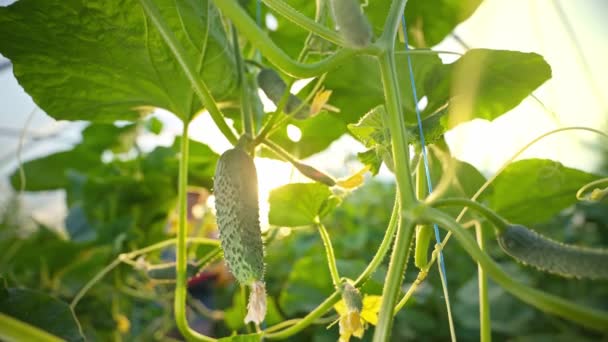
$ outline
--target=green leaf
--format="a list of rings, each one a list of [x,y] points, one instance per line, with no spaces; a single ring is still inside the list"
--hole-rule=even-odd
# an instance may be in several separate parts
[[[434,46],[441,42],[446,36],[452,32],[457,25],[470,17],[475,11],[482,1],[480,0],[409,0],[406,5],[405,13],[408,35],[408,42],[412,45],[421,48]]]
[[[145,126],[148,131],[156,135],[160,134],[163,130],[164,124],[161,120],[155,117],[151,117],[145,122]]]
[[[382,164],[382,155],[377,152],[376,148],[373,148],[366,151],[358,153],[357,157],[361,163],[370,167],[370,171],[374,176],[378,173]]]
[[[315,220],[332,194],[329,188],[323,184],[315,183],[295,183],[285,185],[271,191],[269,198],[270,207],[269,218],[269,223],[273,225],[292,227],[313,224]]]
[[[71,120],[84,119],[94,121],[132,120],[156,107],[163,108],[186,120],[201,109],[201,104],[193,94],[192,87],[172,53],[137,1],[68,0],[59,2],[39,0],[26,0],[0,9],[0,52],[12,61],[16,78],[39,106],[54,118]],[[233,56],[215,8],[204,1],[186,0],[182,1],[154,0],[163,18],[176,35],[187,54],[184,58],[200,70],[200,74],[217,100],[223,100],[232,95],[236,82],[236,69]],[[208,44],[203,48],[204,40]]]
[[[442,177],[447,177],[451,180],[447,189],[441,198],[458,197],[464,197],[471,198],[484,183],[486,179],[475,167],[468,163],[464,162],[452,157],[448,151],[442,149],[437,145],[429,145],[427,154],[432,183],[436,188],[441,181]],[[423,163],[422,158],[419,163]],[[456,213],[460,211],[459,208]]]
[[[65,303],[44,293],[27,289],[15,288],[6,288],[0,283],[0,312],[4,313],[26,323],[36,326],[68,341],[85,341],[78,322],[69,306]]]
[[[384,106],[377,106],[360,119],[358,123],[348,125],[349,131],[370,150],[358,154],[359,160],[366,165],[370,166],[370,171],[376,175],[383,160],[389,169],[393,170],[392,147],[389,128],[384,125],[383,120],[385,113]],[[422,120],[423,131],[426,143],[431,144],[441,139],[446,130],[446,126],[444,125],[446,110],[441,110],[429,116]],[[409,143],[415,145],[420,146],[420,132],[417,124],[407,125]]]
[[[508,166],[496,179],[493,184],[493,191],[482,198],[488,202],[491,208],[511,222],[527,225],[542,223],[548,220],[562,210],[576,203],[576,193],[578,189],[587,183],[600,178],[599,176],[563,166],[560,162],[542,159],[529,159],[515,162]]]
[[[451,87],[452,91],[449,112],[449,129],[460,123],[477,118],[493,120],[516,106],[532,92],[551,77],[551,69],[543,57],[535,53],[526,53],[515,51],[511,51],[480,49],[472,49],[454,63],[444,66],[445,70],[451,75],[439,87]]]
[[[340,67],[328,73],[324,83],[325,88],[333,91],[328,103],[339,108],[341,112],[335,115],[347,124],[356,122],[367,112],[380,105],[384,104],[384,91],[377,62],[374,58],[367,56],[358,56],[350,59],[341,64]],[[437,55],[414,55],[412,60],[417,93],[420,100],[425,95],[429,103],[420,114],[423,118],[431,114],[446,104],[448,100],[449,88],[443,87],[438,87],[444,77],[443,65]],[[403,108],[406,120],[410,125],[416,122],[414,102],[407,65],[407,59],[405,55],[397,51],[396,60],[398,72],[398,79]]]

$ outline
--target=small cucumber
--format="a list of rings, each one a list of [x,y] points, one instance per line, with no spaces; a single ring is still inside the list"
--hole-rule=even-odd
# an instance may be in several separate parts
[[[330,2],[334,16],[335,22],[338,27],[339,31],[351,48],[363,48],[369,46],[372,40],[372,29],[366,17],[362,11],[358,0],[330,0]]]
[[[608,279],[608,250],[580,247],[561,243],[550,239],[520,225],[509,225],[497,235],[499,246],[510,256],[523,263],[534,267],[542,271],[568,277],[595,279]]]
[[[283,80],[274,69],[263,69],[259,72],[257,81],[260,87],[266,95],[274,104],[278,106],[281,99],[287,88],[287,86]],[[290,94],[284,109],[285,113],[292,116],[296,119],[302,120],[308,118],[310,115],[310,106],[306,105],[301,106],[302,102],[299,98],[292,94]],[[299,108],[300,108],[297,112],[293,112]]]

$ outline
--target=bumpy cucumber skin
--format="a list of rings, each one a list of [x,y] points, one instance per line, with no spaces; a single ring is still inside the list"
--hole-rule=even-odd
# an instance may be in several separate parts
[[[258,84],[270,100],[276,105],[278,105],[287,87],[282,79],[274,69],[262,69],[258,75]],[[290,94],[284,109],[287,114],[291,115],[296,119],[303,120],[310,116],[310,107],[307,105],[303,105],[301,109],[294,113],[293,112],[300,107],[302,103],[300,99],[294,95]]]
[[[497,236],[499,244],[506,253],[524,264],[532,266],[542,271],[568,277],[595,279],[608,279],[608,251],[599,249],[584,248],[565,244],[547,238],[521,225],[510,225]]]
[[[214,188],[217,222],[220,235],[221,244],[226,262],[231,272],[241,284],[250,284],[255,281],[263,280],[264,270],[264,252],[259,221],[257,174],[253,160],[246,152],[239,148],[235,148],[227,151],[221,156],[217,164],[214,182]]]
[[[335,21],[343,37],[352,48],[363,48],[368,46],[371,44],[372,36],[372,32],[370,24],[362,11],[358,0],[332,0],[330,1],[334,15]]]

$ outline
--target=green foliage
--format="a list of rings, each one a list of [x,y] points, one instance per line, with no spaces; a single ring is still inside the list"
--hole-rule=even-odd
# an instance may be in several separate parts
[[[120,119],[132,120],[150,112],[154,107],[165,108],[186,121],[201,109],[201,104],[193,95],[192,87],[160,34],[143,14],[140,5],[136,0],[110,2],[104,1],[72,0],[59,3],[28,0],[0,9],[0,51],[12,61],[21,85],[48,114],[57,119],[102,121],[109,122]],[[179,37],[188,54],[186,58],[192,63],[199,66],[200,76],[209,84],[217,100],[230,98],[235,87],[236,79],[234,60],[217,12],[205,1],[173,1],[159,0],[157,4],[163,17]],[[203,49],[203,41],[207,42]]]
[[[43,329],[52,334],[71,342],[74,341],[85,341],[78,322],[75,318],[73,312],[67,304],[47,294],[38,291],[16,288],[6,288],[4,284],[1,284],[0,293],[0,312],[7,314],[24,322],[34,325]]]
[[[414,46],[422,48],[427,47],[431,47],[438,44],[449,34],[450,34],[459,23],[469,18],[475,11],[482,1],[480,0],[441,0],[432,2],[421,0],[411,0],[407,2],[405,10],[405,17],[408,24],[408,41]]]
[[[578,170],[566,167],[555,161],[539,159],[530,159],[516,162],[508,166],[497,178],[493,183],[493,191],[483,197],[498,214],[511,221],[527,225],[542,223],[548,220],[562,210],[578,202],[574,193],[585,184],[601,177]]]
[[[296,183],[283,186],[272,191],[269,198],[270,207],[269,222],[274,225],[291,227],[307,225],[313,224],[317,218],[322,214],[326,206],[335,206],[335,202],[330,200],[331,192],[327,186],[319,183]]]
[[[422,286],[413,267],[405,268],[414,225],[457,215],[462,208],[429,209],[434,203],[413,206],[409,151],[416,152],[411,164],[420,163],[421,145],[406,55],[411,52],[416,92],[427,104],[421,110],[423,132],[427,142],[432,184],[436,185],[434,199],[471,198],[488,181],[474,166],[453,158],[442,136],[456,125],[475,119],[494,120],[510,110],[551,77],[551,69],[541,56],[533,53],[479,49],[470,50],[454,62],[445,65],[433,50],[404,50],[396,31],[404,5],[409,41],[415,47],[433,47],[476,10],[481,1],[431,0],[368,2],[359,10],[358,1],[350,1],[355,16],[331,18],[329,7],[315,8],[319,2],[298,0],[266,0],[261,14],[274,13],[279,29],[271,31],[254,25],[256,1],[216,0],[63,1],[22,0],[0,10],[0,53],[11,59],[18,81],[44,111],[56,119],[92,121],[75,147],[23,163],[24,185],[18,169],[11,176],[12,188],[28,191],[65,190],[69,212],[63,230],[32,223],[26,228],[17,200],[5,209],[0,224],[0,272],[12,287],[0,290],[0,311],[69,340],[154,340],[175,337],[208,340],[202,335],[227,336],[223,341],[259,341],[262,337],[244,324],[246,295],[228,275],[215,243],[194,248],[217,234],[217,222],[223,235],[245,236],[235,249],[224,248],[228,263],[254,260],[254,270],[236,276],[242,282],[261,278],[265,264],[268,295],[267,337],[306,341],[337,340],[340,328],[325,328],[333,320],[344,321],[332,309],[340,297],[325,261],[337,265],[333,278],[351,278],[362,296],[382,296],[375,340],[404,339],[447,340],[450,335],[438,273],[431,271]],[[483,251],[461,233],[459,245],[451,242],[444,247],[450,287],[457,335],[460,340],[477,340],[488,324],[478,319],[478,306],[492,305],[492,333],[497,340],[572,337],[596,340],[604,337],[567,321],[558,321],[513,299],[507,292],[537,294],[525,300],[538,308],[597,329],[607,325],[606,288],[586,281],[575,283],[519,267],[489,238]],[[238,133],[252,137],[248,152],[267,154],[258,145],[272,143],[287,151],[282,157],[298,167],[300,159],[324,150],[344,134],[351,134],[368,149],[358,156],[375,176],[383,162],[396,175],[398,183],[368,181],[353,191],[317,183],[288,184],[270,192],[269,230],[264,234],[265,258],[260,236],[255,169],[251,157],[230,166],[206,145],[178,136],[172,145],[142,151],[137,140],[142,133],[160,135],[164,126],[158,119],[140,119],[154,108],[165,108],[187,123],[205,107],[229,142],[237,139],[223,116],[229,117]],[[607,246],[606,202],[577,202],[576,190],[600,177],[547,160],[531,159],[512,163],[489,185],[478,200],[506,220],[530,226],[548,236],[571,245]],[[256,80],[275,103],[288,95],[287,112],[319,90],[332,91],[324,110],[313,116],[287,117],[262,113]],[[503,274],[495,259],[512,277],[500,287],[490,281],[488,298],[478,297],[477,268],[460,246],[496,274]],[[269,89],[260,70],[279,70],[286,75],[314,75],[314,80],[296,95],[288,94],[285,80],[273,73],[270,80],[281,87]],[[550,263],[580,256],[578,248],[561,253],[556,242],[534,250]],[[418,289],[393,320],[392,300],[411,284]],[[478,219],[487,237],[493,229],[473,205],[463,220]],[[369,18],[371,30],[358,31],[349,30],[350,20]],[[285,128],[291,123],[303,132],[299,142],[290,141]],[[213,190],[218,218],[206,203]],[[328,229],[322,240],[314,226],[321,223]],[[594,257],[582,262],[593,267],[604,261]],[[385,259],[387,250],[393,250],[393,263]],[[306,113],[319,102],[303,104]],[[424,209],[435,215],[423,222]],[[397,194],[394,216],[389,211]],[[337,47],[332,41],[358,49]],[[546,292],[575,300],[557,299]],[[243,133],[246,121],[255,123]],[[178,225],[173,213],[178,203]]]

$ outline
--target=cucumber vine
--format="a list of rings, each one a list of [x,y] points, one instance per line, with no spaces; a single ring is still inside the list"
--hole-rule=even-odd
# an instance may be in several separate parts
[[[146,269],[144,256],[175,245],[175,283],[173,301],[174,324],[185,339],[191,341],[217,341],[195,329],[187,318],[189,269],[206,265],[222,253],[231,271],[241,285],[249,285],[252,293],[246,321],[256,324],[247,328],[252,337],[269,340],[290,338],[311,325],[340,322],[341,337],[361,336],[369,320],[364,319],[366,296],[363,288],[390,255],[381,291],[373,336],[375,342],[390,341],[395,318],[425,279],[452,235],[478,266],[480,341],[490,341],[492,337],[488,278],[519,299],[541,310],[603,333],[608,332],[608,313],[570,301],[523,284],[505,272],[489,255],[489,227],[493,227],[499,244],[507,255],[544,271],[568,277],[607,278],[606,251],[563,244],[548,239],[511,220],[513,203],[503,206],[493,203],[489,189],[507,174],[515,159],[530,146],[552,134],[574,130],[589,131],[608,139],[604,132],[587,127],[565,127],[543,134],[522,148],[490,179],[477,185],[475,194],[459,188],[461,196],[453,196],[454,183],[459,181],[458,167],[473,167],[452,158],[442,136],[450,124],[450,95],[432,104],[424,117],[425,132],[419,133],[411,129],[409,92],[400,66],[404,56],[426,57],[420,63],[421,74],[432,69],[441,80],[418,85],[430,94],[437,89],[448,89],[457,64],[442,64],[437,55],[450,52],[419,48],[403,50],[399,48],[400,27],[408,0],[395,0],[387,4],[379,25],[377,16],[369,19],[358,0],[318,0],[314,2],[315,18],[310,18],[283,0],[261,0],[265,6],[293,26],[307,32],[296,59],[293,51],[285,51],[248,13],[247,1],[227,0],[208,0],[203,45],[199,47],[185,24],[191,16],[179,0],[170,6],[158,0],[137,0],[132,2],[143,17],[146,39],[158,33],[158,42],[181,76],[185,76],[187,96],[173,95],[166,88],[163,100],[180,109],[182,99],[189,109],[199,102],[201,107],[195,111],[175,113],[184,122],[177,157],[177,237],[120,254],[73,294],[69,309],[72,313],[93,287],[112,271],[116,271],[114,281],[120,284],[119,265],[125,264],[137,269],[154,270],[157,278],[171,278],[174,274],[165,272],[171,264],[162,264]],[[322,108],[334,108],[330,91],[343,86],[332,73],[349,63],[358,67],[369,67],[369,82],[376,82],[361,98],[340,99],[365,102],[365,113],[338,107],[339,113],[326,120],[344,120],[339,129],[349,130],[369,149],[359,157],[375,173],[382,163],[390,164],[396,182],[393,209],[381,241],[371,259],[356,277],[348,278],[339,266],[332,228],[324,218],[352,188],[361,185],[361,173],[346,182],[301,160],[311,154],[300,150],[277,133],[288,123],[322,129],[321,124],[312,126]],[[268,326],[262,324],[266,312],[265,273],[264,256],[263,235],[269,242],[278,229],[264,233],[260,230],[256,171],[252,158],[266,153],[287,162],[321,188],[326,197],[305,225],[316,228],[323,244],[332,292],[302,318],[280,321]],[[208,112],[221,134],[234,146],[219,158],[212,190],[215,195],[221,244],[215,240],[189,235],[188,206],[189,175],[195,162],[190,145],[190,124],[201,108]],[[217,62],[207,47],[214,39],[230,41],[225,48],[235,75],[235,83],[222,93],[202,77],[207,63]],[[442,173],[436,189],[427,196],[420,152],[420,134],[426,134],[451,171]],[[602,201],[606,196],[606,179],[577,174],[579,192],[571,195],[579,200]],[[54,337],[39,329],[11,319],[5,332],[0,326],[0,337],[23,338],[51,341]],[[539,55],[529,54],[524,57],[542,66],[543,73],[524,88],[528,94],[550,76],[550,69]],[[436,224],[449,232],[442,243],[435,246],[430,258],[431,226]],[[189,263],[188,243],[210,247],[199,263]],[[259,108],[258,86],[277,107],[267,117]],[[418,274],[408,290],[403,292],[408,263],[412,255]],[[315,78],[300,94],[291,94],[291,85],[302,78]],[[479,55],[497,53],[480,50],[459,59],[478,62]],[[347,314],[327,315],[343,299]],[[218,319],[229,317],[202,306],[198,309]],[[166,13],[176,5],[179,20],[169,21]],[[157,103],[135,104],[129,110],[140,111]],[[509,100],[499,106],[504,112],[517,104]],[[120,317],[120,305],[113,301],[112,316]],[[19,53],[7,48],[9,58],[20,59]],[[148,57],[156,52],[145,41]],[[221,18],[212,24],[211,9]],[[453,207],[462,210],[455,218],[451,216]],[[456,336],[449,311],[452,340]],[[27,186],[21,169],[21,187]],[[474,226],[475,238],[467,229]],[[450,312],[449,295],[444,295]],[[418,152],[411,159],[410,148]],[[6,52],[0,41],[0,52]]]

